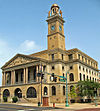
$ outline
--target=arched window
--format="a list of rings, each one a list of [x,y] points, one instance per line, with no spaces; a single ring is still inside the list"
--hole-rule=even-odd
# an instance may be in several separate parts
[[[74,81],[74,76],[72,72],[69,76],[70,81]]]
[[[82,81],[82,74],[80,72],[80,81]]]
[[[72,91],[73,85],[71,85],[70,88],[70,93]]]
[[[65,86],[63,86],[63,95],[65,95]]]
[[[36,89],[33,87],[29,87],[27,91],[27,98],[36,98],[37,96]]]
[[[44,88],[44,95],[48,95],[48,90],[46,86]]]
[[[56,87],[54,86],[52,86],[52,95],[56,95]]]
[[[9,97],[10,95],[10,93],[8,89],[5,89],[3,92],[3,97]]]
[[[22,98],[22,92],[20,88],[16,88],[18,89],[15,89],[15,96],[19,97],[17,98]]]

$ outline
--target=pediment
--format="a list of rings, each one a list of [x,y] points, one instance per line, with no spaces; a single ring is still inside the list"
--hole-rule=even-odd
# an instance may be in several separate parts
[[[7,68],[19,65],[27,63],[34,61],[36,61],[36,58],[33,58],[26,55],[17,54],[16,56],[15,56],[2,67],[3,68]]]

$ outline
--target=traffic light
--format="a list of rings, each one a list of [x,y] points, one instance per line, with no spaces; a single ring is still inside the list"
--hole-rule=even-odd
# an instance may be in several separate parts
[[[43,73],[41,79],[44,79],[44,75]]]
[[[52,77],[54,77],[54,73],[52,73]]]
[[[57,77],[54,77],[53,81],[54,79],[54,82],[57,82]]]

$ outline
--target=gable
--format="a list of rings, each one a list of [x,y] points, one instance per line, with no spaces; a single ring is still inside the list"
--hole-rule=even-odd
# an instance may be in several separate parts
[[[39,58],[28,57],[30,56],[19,54],[18,54],[15,56],[2,67],[2,69],[5,68],[7,68],[19,65],[27,63],[34,61],[35,61]]]

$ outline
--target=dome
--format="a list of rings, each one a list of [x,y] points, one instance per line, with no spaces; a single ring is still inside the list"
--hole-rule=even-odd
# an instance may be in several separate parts
[[[54,4],[51,6],[51,10],[53,7],[58,7],[58,8],[60,7],[56,4]]]

